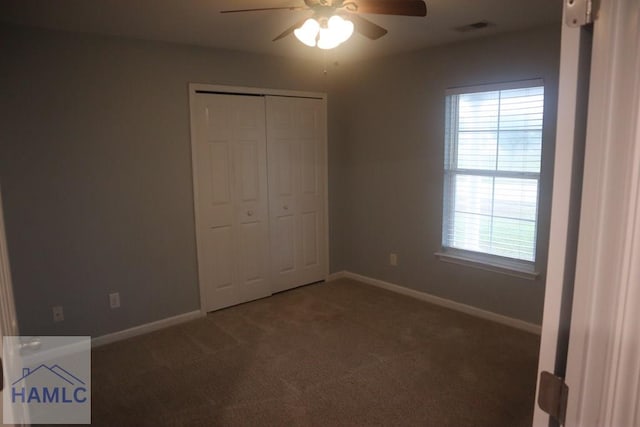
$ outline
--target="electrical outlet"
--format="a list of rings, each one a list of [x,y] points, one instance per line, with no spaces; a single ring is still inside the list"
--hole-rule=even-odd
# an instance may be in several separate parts
[[[60,322],[64,320],[63,306],[54,306],[53,308],[52,306],[53,317],[53,321],[56,322]]]
[[[391,253],[389,258],[389,262],[391,266],[397,266],[398,264],[398,258],[397,254],[393,253]]]
[[[120,296],[118,292],[114,293],[109,294],[109,298],[110,306],[111,309],[115,309],[120,307]]]

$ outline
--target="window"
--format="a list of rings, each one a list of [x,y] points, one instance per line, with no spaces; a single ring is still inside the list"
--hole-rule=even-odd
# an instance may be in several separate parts
[[[446,105],[443,246],[442,255],[519,271],[533,273],[535,264],[539,184],[541,161],[544,89],[541,80],[501,85],[451,90],[447,92]]]

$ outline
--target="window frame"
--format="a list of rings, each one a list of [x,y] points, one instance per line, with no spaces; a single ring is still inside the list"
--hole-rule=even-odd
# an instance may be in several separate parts
[[[538,235],[540,208],[540,187],[542,171],[542,147],[540,154],[540,160],[541,164],[539,172],[508,171],[496,171],[450,168],[457,158],[458,142],[458,124],[459,120],[457,106],[452,106],[452,96],[477,93],[536,87],[544,87],[544,81],[539,78],[519,81],[451,88],[445,91],[445,114],[443,188],[443,213],[441,243],[441,250],[435,254],[440,260],[474,267],[532,280],[540,276],[536,269],[536,265],[538,258]],[[536,208],[535,212],[534,233],[533,261],[507,257],[484,252],[479,252],[447,246],[447,235],[455,207],[454,187],[452,181],[457,175],[485,176],[495,178],[535,179],[537,183]],[[543,108],[542,139],[544,136],[544,106]]]

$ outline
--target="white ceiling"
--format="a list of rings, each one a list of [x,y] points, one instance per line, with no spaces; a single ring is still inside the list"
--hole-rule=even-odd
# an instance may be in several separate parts
[[[289,26],[308,15],[310,11],[268,11],[220,15],[219,10],[279,6],[303,5],[303,0],[28,0],[0,0],[0,20],[16,24],[79,32],[112,35],[140,39],[165,41],[274,55],[321,59],[324,51],[304,46],[291,35],[277,42],[270,41]],[[426,0],[428,12],[427,18],[377,15],[362,15],[368,19],[388,29],[389,33],[375,42],[356,34],[348,42],[328,54],[331,60],[347,61],[391,54],[490,34],[534,27],[561,21],[562,0]],[[453,28],[484,20],[491,21],[496,26],[470,33],[457,33]]]

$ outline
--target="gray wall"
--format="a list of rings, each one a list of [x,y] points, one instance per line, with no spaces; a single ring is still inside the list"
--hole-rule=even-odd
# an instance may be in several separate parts
[[[333,271],[348,270],[533,323],[541,323],[548,241],[559,58],[559,25],[534,30],[480,39],[352,65],[340,71],[346,76],[352,76],[333,98],[333,106],[341,110],[340,115],[347,117],[342,130],[343,146],[336,150],[333,181],[341,184],[333,187],[333,200],[341,204],[339,213],[332,217],[332,227],[341,231],[331,245],[342,251],[331,259]],[[527,79],[542,78],[545,84],[545,107],[537,266],[542,275],[533,281],[439,261],[434,255],[441,245],[444,133],[444,97],[446,88]],[[399,254],[399,266],[389,266],[390,252]]]
[[[322,64],[168,44],[5,27],[0,30],[0,130],[0,180],[3,191],[8,242],[21,332],[25,334],[83,334],[100,335],[194,310],[199,309],[193,212],[188,95],[187,82],[198,82],[259,87],[327,91]],[[123,306],[118,310],[109,310],[107,294],[119,290]],[[65,322],[53,324],[51,306],[64,305]]]
[[[545,155],[540,248],[547,248],[549,191],[553,138],[559,32],[552,28],[491,38],[331,69],[326,77],[319,63],[168,44],[0,26],[0,176],[18,315],[23,334],[103,334],[198,309],[198,297],[191,174],[187,82],[195,82],[327,92],[329,96],[329,163],[331,271],[350,270],[525,320],[540,322],[544,280],[528,281],[439,262],[432,256],[440,245],[444,89],[451,86],[543,77],[547,88]],[[107,293],[120,291],[123,308],[109,310]],[[53,324],[51,306],[64,305],[65,322]],[[388,252],[399,253],[399,267],[388,267]],[[539,251],[540,265],[545,266],[546,250]]]

